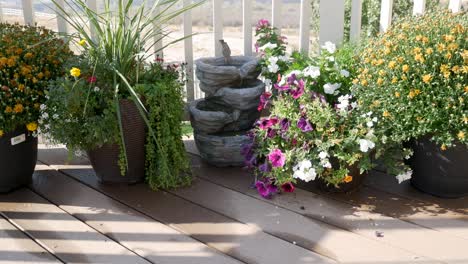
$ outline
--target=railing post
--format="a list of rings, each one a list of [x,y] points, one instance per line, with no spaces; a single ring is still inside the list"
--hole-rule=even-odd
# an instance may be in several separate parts
[[[362,10],[362,0],[352,0],[351,14],[350,31],[350,40],[353,41],[358,41],[360,37],[361,31]]]
[[[0,22],[3,22],[4,20],[3,15],[3,11],[2,2],[0,2]]]
[[[222,12],[222,8],[223,0],[213,0],[213,18],[214,38],[214,42],[215,56],[217,57],[222,56],[222,48],[219,42],[219,40],[223,39],[223,25]]]
[[[252,0],[243,0],[243,26],[244,48],[244,55],[247,56],[251,56],[252,54]]]
[[[461,6],[462,0],[450,0],[449,5],[449,9],[454,13],[456,13],[460,11],[461,10]]]
[[[277,28],[278,33],[282,32],[281,31],[282,24],[281,23],[281,10],[282,0],[272,0],[272,26]]]
[[[65,19],[63,17],[64,14],[61,11],[61,9],[64,9],[64,0],[56,0],[56,4],[60,7],[55,7],[55,9],[57,16],[57,27],[59,32],[62,33],[67,33],[67,23]]]
[[[382,0],[381,5],[380,24],[380,32],[385,32],[389,28],[391,24],[392,16],[393,0]]]
[[[22,4],[24,19],[25,24],[30,25],[34,25],[34,15],[33,4],[32,0],[22,0]]]
[[[426,1],[424,0],[414,0],[413,13],[413,15],[419,15],[424,14],[425,10]]]
[[[163,45],[163,35],[161,34],[156,34],[154,37],[154,53],[155,57],[160,57],[158,58],[162,59],[164,58]],[[157,19],[156,19],[153,24],[153,28],[154,27],[156,32],[161,32],[161,25],[159,24]],[[155,8],[155,16],[159,14],[160,10],[159,6]]]
[[[187,63],[186,68],[187,83],[186,84],[187,102],[191,102],[195,99],[194,86],[193,62],[193,43],[192,36],[188,38],[184,39],[185,62]],[[183,22],[184,36],[188,36],[192,35],[192,15],[191,10],[187,10],[183,16]],[[191,0],[184,0],[183,4],[185,8],[191,4]]]
[[[97,5],[96,0],[87,0],[88,8],[92,10],[92,11],[97,13]],[[90,30],[91,38],[95,41],[97,41],[97,34],[96,29],[91,23],[90,25]]]
[[[311,4],[311,0],[301,0],[300,13],[300,49],[302,53],[307,54],[309,53],[310,25]]]
[[[322,46],[325,42],[330,41],[338,45],[342,42],[344,33],[344,10],[345,12],[344,0],[328,0],[324,1],[320,1],[320,6],[319,10],[320,16],[319,42]]]

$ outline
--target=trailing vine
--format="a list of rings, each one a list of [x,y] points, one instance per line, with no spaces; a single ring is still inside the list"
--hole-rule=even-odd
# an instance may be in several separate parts
[[[182,94],[183,82],[180,81],[178,66],[172,65],[165,68],[160,64],[153,64],[143,77],[137,89],[144,97],[145,103],[148,107],[148,118],[149,124],[155,133],[155,141],[152,134],[148,133],[146,147],[146,177],[149,184],[152,189],[169,189],[187,185],[191,183],[190,167],[182,140],[182,131],[181,126],[184,108],[184,103],[182,99]]]

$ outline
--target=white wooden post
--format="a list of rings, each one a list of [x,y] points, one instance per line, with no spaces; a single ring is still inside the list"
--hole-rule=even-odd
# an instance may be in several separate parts
[[[4,20],[3,15],[3,11],[2,2],[0,2],[0,22],[3,22]]]
[[[319,42],[321,47],[325,42],[330,41],[336,44],[340,44],[342,42],[344,34],[344,10],[345,12],[344,0],[327,0],[323,1],[320,1],[320,5],[319,9],[320,17]]]
[[[424,14],[425,10],[426,1],[424,0],[414,0],[413,13],[413,15],[419,15]]]
[[[88,8],[95,12],[97,12],[97,5],[96,0],[87,0]],[[97,41],[97,37],[96,30],[94,26],[90,24],[90,30],[91,38],[95,41]]]
[[[64,14],[62,13],[60,8],[64,9],[64,0],[56,0],[56,4],[60,7],[55,7],[55,9],[57,16],[57,24],[58,32],[63,33],[67,33],[67,23],[65,19],[63,17]]]
[[[311,1],[309,0],[301,0],[300,13],[300,49],[304,54],[308,54],[309,52],[310,30],[310,25],[311,5]]]
[[[187,64],[186,69],[187,79],[188,81],[186,85],[187,97],[187,102],[191,102],[195,99],[194,86],[193,62],[193,43],[192,36],[188,38],[184,39],[184,49],[185,61]],[[192,15],[191,10],[187,10],[183,16],[183,22],[184,36],[192,35]],[[184,0],[183,2],[184,8],[190,5],[192,1],[190,0]]]
[[[450,0],[449,5],[449,9],[454,13],[456,13],[460,11],[461,10],[461,6],[462,0]]]
[[[153,49],[154,47],[154,52],[155,58],[159,56],[160,59],[164,59],[163,46],[163,38],[162,34],[158,34],[154,35],[154,41],[155,43]],[[154,27],[156,32],[161,32],[161,26],[158,21],[158,19],[157,18],[154,22],[153,27]],[[155,8],[155,16],[159,14],[160,12],[160,8],[159,6]],[[185,26],[185,21],[184,24]]]
[[[244,55],[247,56],[251,56],[252,54],[252,4],[252,0],[243,0],[243,26],[244,48]]]
[[[351,14],[350,33],[350,40],[353,41],[358,41],[360,37],[361,31],[362,8],[362,0],[352,0]]]
[[[32,0],[22,0],[22,4],[24,19],[25,24],[30,25],[34,25],[34,15],[33,4]]]
[[[385,32],[389,28],[391,24],[392,16],[393,0],[382,0],[381,5],[380,24],[380,32]]]
[[[281,23],[281,10],[282,0],[272,0],[272,26],[277,28],[278,33],[282,32],[281,31],[282,24]]]
[[[223,39],[223,25],[222,12],[222,8],[223,0],[213,0],[213,17],[214,39],[214,44],[215,56],[217,57],[222,56],[222,47],[220,43],[219,44],[219,40]]]

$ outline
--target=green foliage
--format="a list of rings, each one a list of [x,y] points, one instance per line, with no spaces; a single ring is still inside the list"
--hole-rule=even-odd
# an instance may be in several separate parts
[[[161,64],[153,64],[147,72],[142,77],[142,84],[137,85],[137,90],[141,92],[144,96],[145,104],[149,106],[148,120],[151,128],[155,131],[156,140],[152,140],[152,136],[148,135],[146,147],[146,172],[147,180],[151,188],[155,189],[168,189],[191,184],[190,169],[182,139],[182,131],[181,126],[184,109],[184,104],[182,97],[183,84],[178,79],[179,75],[177,70],[171,67],[164,70]]]
[[[63,41],[58,39],[55,33],[42,27],[27,26],[16,24],[12,25],[10,24],[0,23],[0,137],[4,134],[19,128],[27,129],[34,133],[38,127],[38,121],[40,113],[40,106],[45,102],[45,96],[44,92],[47,86],[49,81],[64,75],[63,64],[72,53]]]

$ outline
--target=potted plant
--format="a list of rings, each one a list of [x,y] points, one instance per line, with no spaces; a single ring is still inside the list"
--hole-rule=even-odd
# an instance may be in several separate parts
[[[70,75],[58,81],[50,87],[49,95],[50,99],[45,110],[50,135],[53,140],[64,143],[72,151],[77,149],[86,151],[101,182],[124,182],[131,183],[141,181],[147,177],[153,188],[174,187],[187,182],[185,173],[188,168],[185,156],[180,154],[181,148],[169,149],[169,146],[176,144],[181,145],[180,129],[166,128],[182,119],[181,90],[182,83],[178,81],[178,71],[169,70],[161,66],[159,57],[156,64],[151,64],[147,61],[154,53],[149,50],[154,46],[153,39],[168,33],[157,28],[154,24],[162,24],[189,9],[202,3],[199,2],[180,9],[173,9],[179,0],[157,1],[149,8],[143,4],[132,9],[133,1],[118,0],[116,10],[112,9],[110,0],[104,1],[104,11],[99,13],[88,8],[85,1],[65,1],[65,5],[71,8],[71,14],[56,3],[63,17],[78,33],[72,36],[82,49],[80,55],[70,62]],[[180,111],[169,111],[163,106],[149,103],[163,96],[168,104],[181,107]],[[172,76],[169,78],[158,79],[146,77],[149,73]],[[90,34],[87,25],[89,21],[94,35]],[[161,171],[157,174],[153,166],[157,166]],[[84,15],[74,7],[77,4]],[[164,10],[155,14],[156,9]],[[141,89],[145,85],[152,88]],[[171,184],[163,184],[170,180]],[[160,116],[155,118],[157,112]]]
[[[0,92],[0,192],[6,192],[30,182],[37,160],[37,133],[40,108],[45,100],[44,92],[48,81],[64,74],[62,66],[63,62],[71,53],[67,47],[53,32],[41,27],[37,27],[0,23],[0,81],[1,85]]]
[[[327,42],[319,57],[309,58],[295,51],[291,56],[292,62],[288,71],[274,86],[278,93],[270,102],[272,106],[270,116],[258,120],[257,125],[252,134],[254,144],[244,147],[245,162],[261,179],[256,182],[257,191],[265,198],[279,191],[290,192],[294,191],[294,184],[299,180],[307,182],[317,179],[320,186],[329,191],[349,192],[359,186],[365,174],[372,167],[371,153],[377,151],[376,140],[373,130],[379,119],[372,113],[357,115],[357,103],[349,90],[352,78],[352,48],[347,48],[337,51],[334,44]]]
[[[353,90],[360,103],[362,111],[374,111],[382,121],[376,132],[379,137],[391,149],[386,156],[389,163],[400,163],[400,169],[394,171],[400,181],[411,178],[412,185],[421,190],[442,197],[456,197],[468,194],[468,142],[467,138],[468,128],[467,86],[468,70],[467,30],[468,16],[466,12],[454,14],[448,11],[426,13],[425,15],[405,18],[391,27],[388,32],[373,39],[365,45],[360,56],[361,60],[359,74],[354,81],[355,85]],[[407,155],[414,151],[413,158]],[[404,158],[408,159],[404,165]]]

